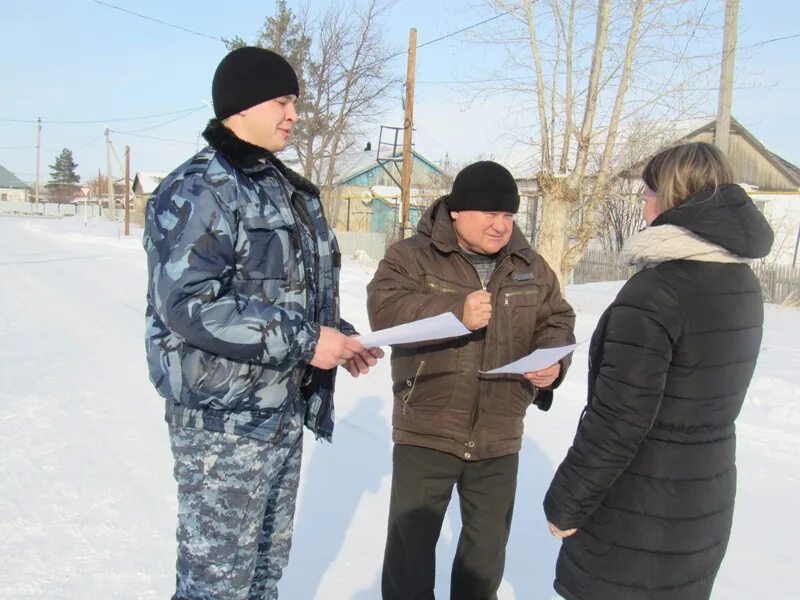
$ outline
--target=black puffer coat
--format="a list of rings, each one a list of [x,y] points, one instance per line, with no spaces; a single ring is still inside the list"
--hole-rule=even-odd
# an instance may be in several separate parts
[[[736,484],[734,422],[740,410],[754,370],[762,336],[763,302],[759,282],[743,259],[768,255],[774,233],[742,188],[727,184],[716,191],[697,193],[680,206],[662,214],[648,228],[630,240],[625,252],[630,263],[643,267],[623,288],[599,321],[590,348],[588,404],[571,449],[555,475],[544,502],[547,519],[562,529],[579,528],[576,534],[564,540],[557,564],[555,589],[568,600],[696,600],[708,598],[727,546],[732,522]]]

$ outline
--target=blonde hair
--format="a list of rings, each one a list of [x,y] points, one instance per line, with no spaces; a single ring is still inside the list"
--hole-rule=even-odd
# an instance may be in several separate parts
[[[694,142],[674,146],[657,154],[650,159],[644,168],[642,178],[645,184],[658,195],[661,210],[666,211],[683,203],[689,196],[706,189],[712,190],[712,195],[720,185],[734,182],[733,170],[725,155],[713,145],[703,142]]]

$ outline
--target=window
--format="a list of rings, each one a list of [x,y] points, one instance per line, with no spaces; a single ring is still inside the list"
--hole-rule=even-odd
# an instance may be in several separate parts
[[[0,195],[0,200],[5,201],[9,200],[8,199],[8,194],[6,193],[4,193]]]

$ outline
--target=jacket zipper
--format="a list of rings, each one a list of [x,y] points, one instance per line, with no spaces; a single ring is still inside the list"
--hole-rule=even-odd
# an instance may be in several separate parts
[[[298,222],[300,215],[296,214],[290,195],[285,185],[280,176],[276,176],[276,180],[282,191],[285,203],[293,222],[292,233],[293,241],[299,251],[301,261],[299,267],[301,272],[307,276],[305,260],[302,243],[302,235],[299,230],[300,226]],[[294,371],[298,373],[295,393],[291,398],[287,396],[287,406],[282,413],[278,426],[278,434],[275,441],[280,441],[286,436],[285,425],[288,411],[294,412],[294,408],[296,404],[297,397],[303,394],[301,389],[306,367],[301,367],[297,366]],[[303,312],[305,321],[309,321],[309,312],[308,285],[306,285],[306,300]],[[312,226],[311,230],[312,236],[314,233],[314,229]],[[318,427],[318,422],[314,424]]]
[[[427,285],[431,288],[438,291],[446,293],[458,293],[464,290],[459,290],[452,288],[447,287],[436,283],[428,282]]]
[[[525,295],[530,295],[536,293],[535,290],[516,290],[514,291],[506,292],[504,295],[504,305],[509,307],[509,299],[513,297]]]
[[[480,411],[482,381],[479,378],[478,387],[478,392],[476,401],[473,409],[472,422],[470,433],[470,437],[477,423]],[[485,370],[485,357],[488,339],[489,339],[489,327],[492,326],[492,320],[496,317],[495,310],[496,301],[493,301],[492,313],[493,312],[492,318],[486,328],[486,332],[483,343],[480,365],[481,370]],[[482,289],[487,290],[494,276],[498,271],[502,265],[510,259],[510,255],[505,257],[496,265],[485,286],[482,285]],[[471,262],[467,261],[473,269],[480,280],[480,276],[477,270]]]
[[[417,381],[424,369],[425,363],[424,359],[420,363],[412,383],[411,388],[403,397],[403,403],[402,414],[405,416],[407,413],[407,409],[408,403],[411,398],[416,386]]]

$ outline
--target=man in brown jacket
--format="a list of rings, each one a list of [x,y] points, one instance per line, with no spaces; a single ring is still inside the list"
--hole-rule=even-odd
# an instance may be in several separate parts
[[[449,340],[393,347],[391,361],[394,398],[393,421],[393,477],[382,582],[383,600],[433,599],[435,575],[435,549],[454,484],[459,492],[463,525],[452,570],[451,599],[494,599],[502,578],[515,494],[524,415],[531,402],[546,411],[552,402],[552,390],[562,381],[570,359],[524,376],[480,374],[518,359],[537,349],[573,344],[574,311],[561,295],[557,278],[541,256],[534,252],[512,219],[519,206],[518,188],[511,174],[496,162],[484,161],[469,165],[456,176],[451,193],[435,202],[421,218],[416,235],[391,246],[368,287],[368,311],[372,328],[376,330],[452,311],[473,334]]]

